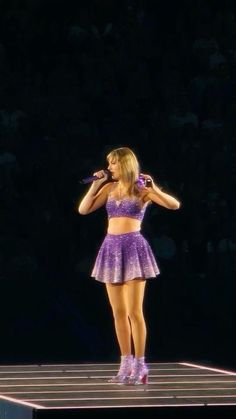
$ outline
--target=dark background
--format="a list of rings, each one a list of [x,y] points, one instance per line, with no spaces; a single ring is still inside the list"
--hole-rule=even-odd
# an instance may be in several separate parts
[[[117,361],[119,354],[114,334],[112,316],[103,285],[89,277],[96,253],[106,231],[106,216],[104,208],[87,216],[77,214],[77,205],[87,187],[79,184],[79,180],[106,166],[105,155],[112,148],[125,145],[133,148],[140,160],[142,171],[151,174],[157,183],[182,202],[180,211],[172,211],[153,205],[149,209],[143,224],[143,233],[151,243],[161,269],[161,276],[148,280],[145,307],[148,330],[147,359],[151,361],[181,361],[206,362],[231,368],[235,367],[235,220],[236,14],[235,0],[200,0],[196,1],[102,0],[0,0],[0,296],[0,363]]]

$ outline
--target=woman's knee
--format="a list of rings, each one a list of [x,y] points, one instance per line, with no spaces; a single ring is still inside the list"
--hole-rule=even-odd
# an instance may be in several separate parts
[[[131,322],[136,322],[143,321],[144,317],[143,316],[143,312],[142,310],[134,309],[130,311],[128,315]]]
[[[128,314],[126,309],[121,307],[113,307],[113,315],[116,320],[120,320],[128,318]]]

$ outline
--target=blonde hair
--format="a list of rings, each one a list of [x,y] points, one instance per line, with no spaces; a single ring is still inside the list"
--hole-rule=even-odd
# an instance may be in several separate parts
[[[107,156],[107,161],[109,162],[114,160],[118,162],[120,166],[121,179],[124,183],[129,185],[127,192],[131,195],[133,194],[137,195],[139,191],[137,186],[137,182],[139,177],[140,170],[139,163],[135,154],[130,148],[126,147],[122,147],[112,150]]]

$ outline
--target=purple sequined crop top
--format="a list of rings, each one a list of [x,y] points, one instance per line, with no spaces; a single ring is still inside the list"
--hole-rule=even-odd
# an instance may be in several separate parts
[[[146,202],[143,207],[141,204],[141,201],[137,198],[136,197],[130,198],[124,198],[120,201],[110,196],[108,196],[106,207],[108,218],[119,217],[128,217],[137,219],[141,221],[142,221],[147,207],[147,203]]]

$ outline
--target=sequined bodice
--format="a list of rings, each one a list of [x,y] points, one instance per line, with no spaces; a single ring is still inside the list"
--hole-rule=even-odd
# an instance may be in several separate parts
[[[108,218],[117,217],[128,217],[137,219],[141,221],[142,221],[143,218],[146,210],[147,204],[142,205],[142,204],[139,198],[133,197],[128,197],[124,198],[121,200],[117,200],[113,197],[109,195],[107,200],[106,207]]]

